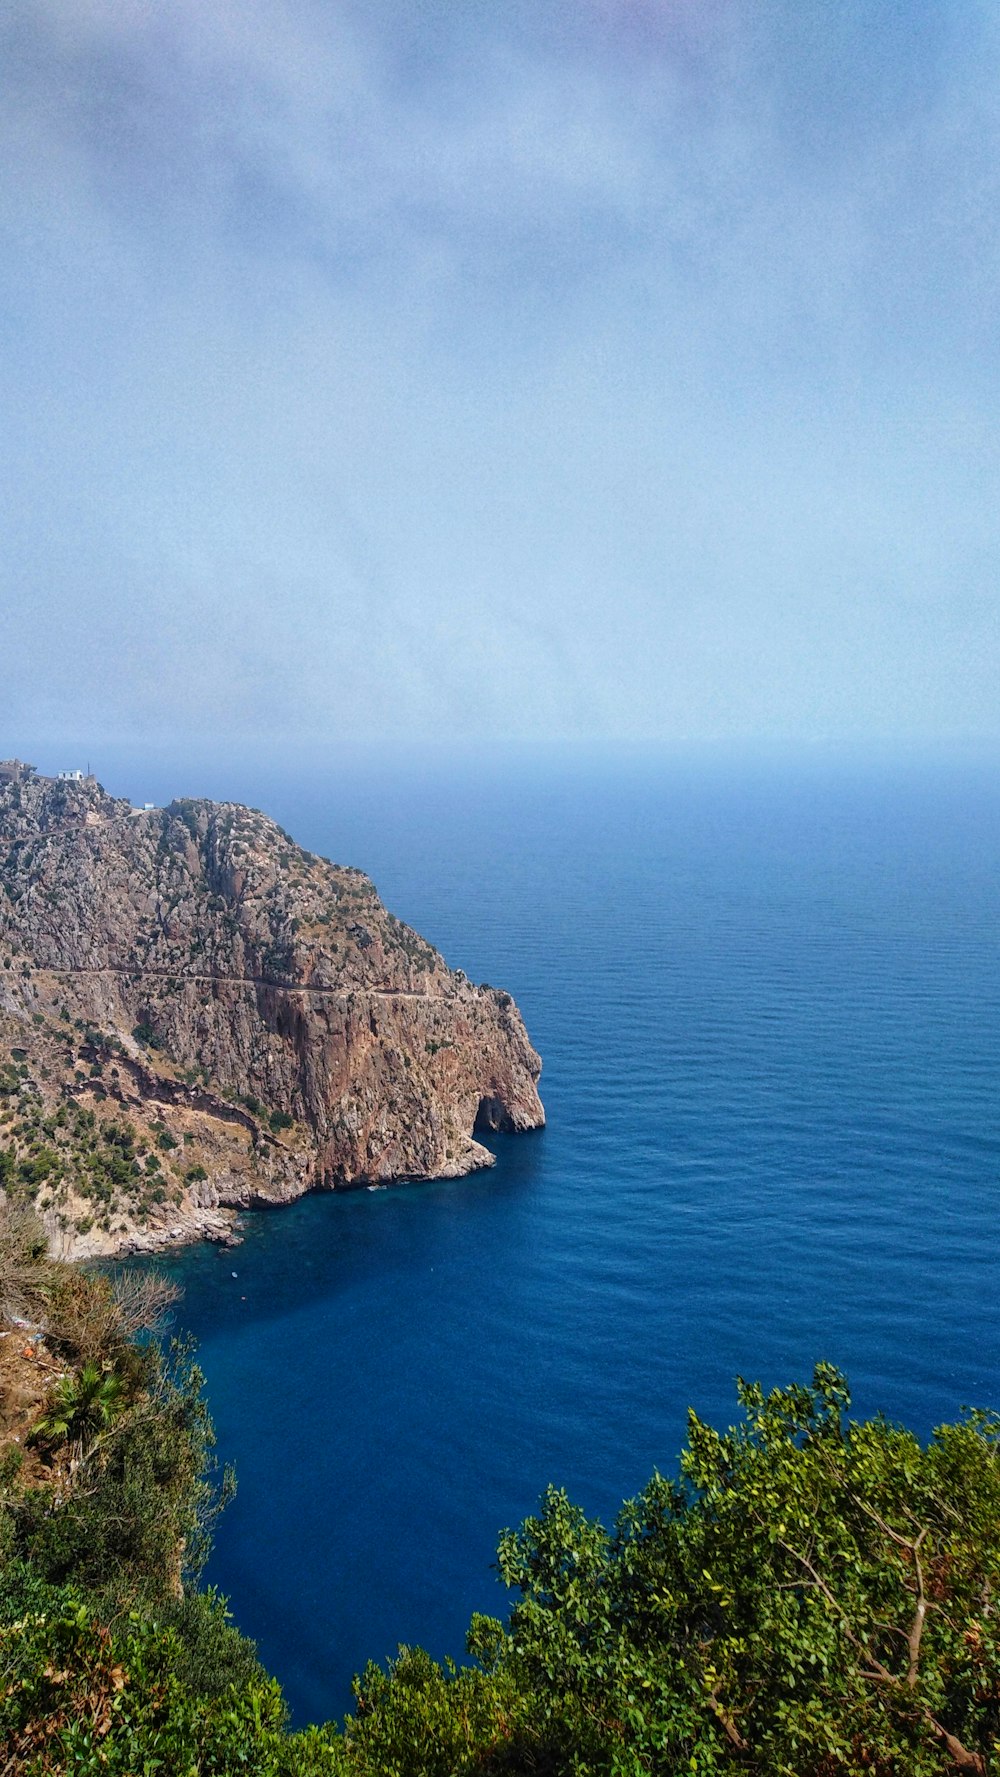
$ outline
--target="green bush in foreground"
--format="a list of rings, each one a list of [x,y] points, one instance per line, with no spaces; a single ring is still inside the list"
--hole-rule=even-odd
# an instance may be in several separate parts
[[[419,1650],[403,1650],[386,1671],[371,1665],[355,1684],[356,1709],[343,1725],[287,1734],[281,1696],[211,1595],[143,1603],[111,1620],[72,1572],[57,1586],[43,1584],[30,1557],[8,1563],[0,1598],[0,1744],[11,1747],[9,1769],[34,1777],[89,1773],[259,1773],[261,1777],[456,1777],[466,1773],[524,1773],[533,1777],[752,1772],[764,1777],[902,1777],[1000,1770],[1000,1421],[978,1412],[939,1429],[927,1447],[883,1419],[852,1423],[844,1378],[820,1365],[811,1386],[764,1392],[740,1383],[742,1422],[721,1435],[692,1416],[677,1481],[656,1475],[609,1533],[550,1488],[538,1515],[501,1539],[499,1565],[516,1598],[508,1625],[477,1616],[469,1633],[470,1667],[440,1666]]]
[[[929,1447],[883,1420],[850,1424],[846,1386],[835,1369],[819,1366],[812,1387],[774,1391],[739,1384],[745,1423],[721,1436],[692,1415],[679,1484],[655,1477],[640,1498],[626,1506],[611,1537],[551,1490],[540,1515],[501,1541],[500,1570],[520,1594],[498,1656],[585,1769],[620,1772],[748,1769],[769,1773],[986,1771],[997,1755],[1000,1726],[1000,1624],[994,1605],[1000,1573],[1000,1421],[978,1413],[937,1431]]]
[[[110,1631],[73,1590],[25,1586],[21,1612],[0,1631],[0,1721],[11,1770],[32,1777],[53,1773],[177,1774],[281,1769],[277,1755],[289,1748],[283,1732],[284,1708],[278,1685],[267,1679],[233,1688],[222,1698],[203,1697],[179,1676],[185,1650],[176,1629],[134,1618]]]

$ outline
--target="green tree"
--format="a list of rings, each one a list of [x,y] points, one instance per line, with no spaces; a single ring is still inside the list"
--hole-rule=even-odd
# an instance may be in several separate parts
[[[608,1532],[553,1488],[536,1515],[500,1540],[500,1572],[517,1593],[508,1624],[477,1616],[468,1636],[474,1666],[439,1665],[420,1649],[403,1649],[385,1671],[372,1664],[355,1684],[356,1708],[343,1727],[287,1734],[282,1699],[217,1597],[180,1586],[182,1562],[194,1568],[216,1498],[204,1465],[211,1436],[189,1352],[149,1353],[144,1385],[95,1442],[84,1482],[59,1499],[5,1475],[9,1514],[0,1569],[0,1741],[23,1773],[248,1772],[270,1777],[651,1777],[742,1772],[761,1777],[914,1777],[1000,1770],[1000,1420],[981,1412],[939,1429],[927,1445],[882,1419],[853,1423],[844,1378],[820,1365],[810,1386],[765,1391],[741,1382],[742,1422],[721,1434],[693,1415],[677,1481],[656,1475]]]
[[[371,1663],[355,1684],[356,1712],[346,1723],[339,1751],[343,1770],[358,1777],[463,1777],[467,1773],[495,1770],[540,1772],[544,1767],[535,1764],[537,1738],[530,1721],[531,1699],[521,1693],[511,1673],[456,1668],[450,1661],[440,1666],[424,1650],[402,1647],[386,1672]]]
[[[301,1750],[284,1731],[285,1710],[278,1684],[256,1673],[216,1697],[191,1688],[184,1677],[185,1651],[176,1629],[133,1616],[110,1627],[74,1589],[48,1587],[22,1570],[0,1577],[0,1746],[6,1759],[2,1768],[21,1777],[137,1777],[137,1772],[182,1775],[211,1772],[217,1777],[305,1777],[334,1770],[319,1736],[304,1736]]]
[[[130,1402],[83,1456],[68,1495],[37,1487],[25,1491],[12,1517],[13,1553],[27,1561],[39,1576],[55,1584],[71,1583],[92,1595],[102,1609],[159,1608],[196,1581],[208,1552],[214,1520],[234,1491],[231,1474],[216,1475],[211,1458],[214,1435],[202,1394],[202,1378],[188,1345],[175,1342],[165,1353],[150,1345],[143,1354],[144,1366]]]
[[[692,1414],[679,1484],[655,1476],[643,1494],[625,1507],[612,1535],[590,1522],[556,1489],[546,1494],[541,1513],[500,1542],[500,1572],[520,1594],[496,1659],[538,1698],[539,1713],[581,1762],[573,1768],[616,1773],[747,1770],[778,1774],[986,1772],[1000,1751],[1000,1624],[994,1604],[1000,1582],[1000,1421],[979,1412],[938,1430],[928,1447],[883,1419],[852,1424],[844,1378],[824,1364],[811,1385],[764,1393],[757,1385],[739,1384],[745,1422],[721,1435]]]

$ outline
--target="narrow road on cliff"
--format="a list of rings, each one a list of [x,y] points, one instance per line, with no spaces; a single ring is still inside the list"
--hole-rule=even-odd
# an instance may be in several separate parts
[[[130,968],[112,965],[93,967],[79,965],[47,968],[32,967],[27,971],[28,977],[47,976],[94,976],[109,975],[127,978],[144,977],[213,986],[220,984],[265,988],[291,993],[301,993],[346,999],[352,995],[433,1002],[456,999],[456,993],[429,993],[411,989],[357,985],[345,987],[338,987],[279,981],[261,976],[210,974],[193,974],[177,969],[145,967]]]

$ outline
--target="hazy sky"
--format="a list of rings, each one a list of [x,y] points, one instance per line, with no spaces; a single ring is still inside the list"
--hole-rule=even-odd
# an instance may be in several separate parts
[[[6,0],[0,18],[0,484],[3,500],[0,754],[54,735],[379,740],[943,740],[1000,737],[998,416],[1000,225],[1000,11],[976,0]]]

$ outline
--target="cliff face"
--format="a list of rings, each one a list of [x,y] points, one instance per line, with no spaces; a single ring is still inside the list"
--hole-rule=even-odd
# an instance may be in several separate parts
[[[136,811],[95,784],[31,779],[0,785],[0,1005],[9,1049],[26,1052],[29,1084],[42,1101],[85,1103],[103,1118],[126,1111],[163,1128],[182,1151],[183,1171],[171,1160],[168,1203],[182,1227],[218,1205],[287,1200],[314,1186],[459,1175],[492,1162],[475,1129],[532,1129],[545,1120],[536,1087],[541,1065],[510,995],[473,984],[384,908],[368,878],[305,853],[265,816],[237,805],[185,800],[162,810]],[[105,1234],[111,1247],[134,1235],[114,1233],[125,1209],[116,1201]]]

